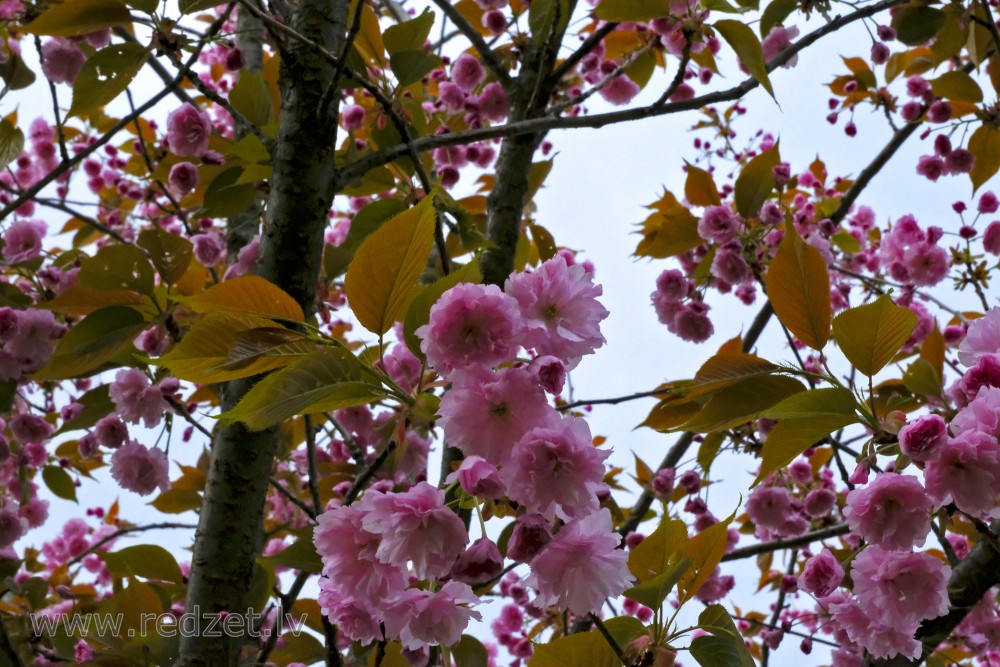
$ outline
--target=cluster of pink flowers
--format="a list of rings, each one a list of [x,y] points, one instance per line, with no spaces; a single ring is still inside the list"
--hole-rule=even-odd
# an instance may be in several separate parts
[[[55,348],[55,341],[63,335],[66,330],[66,326],[58,322],[50,311],[30,308],[23,310],[16,310],[4,306],[0,310],[0,380],[20,380],[25,376],[42,368],[50,359]]]

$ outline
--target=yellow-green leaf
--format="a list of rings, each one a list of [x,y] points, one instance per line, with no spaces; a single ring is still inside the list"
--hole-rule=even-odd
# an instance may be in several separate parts
[[[270,90],[260,74],[250,69],[244,69],[240,71],[239,78],[229,93],[229,100],[233,107],[249,121],[258,127],[265,127],[274,121],[274,110]]]
[[[197,313],[216,312],[222,310],[230,312],[261,315],[300,322],[305,320],[304,313],[298,303],[285,292],[265,279],[255,275],[245,275],[224,281],[195,296],[176,299]]]
[[[679,557],[691,561],[691,565],[685,572],[678,583],[678,594],[681,604],[692,598],[706,581],[710,578],[725,553],[728,542],[728,528],[735,516],[735,511],[728,518],[713,525],[687,540],[679,549]]]
[[[661,573],[644,582],[637,584],[624,592],[625,596],[635,601],[654,609],[658,609],[674,587],[691,565],[691,559],[683,558],[671,564]]]
[[[585,633],[578,633],[567,635],[546,644],[536,645],[534,652],[528,663],[528,667],[622,667],[622,662],[617,656],[604,636],[596,629]],[[625,646],[645,632],[643,624],[635,618],[625,616],[610,619],[604,622],[607,629],[619,646]]]
[[[31,22],[20,30],[31,34],[61,36],[77,36],[84,35],[108,28],[125,25],[131,22],[131,15],[126,5],[119,0],[69,0],[65,2],[52,6]]]
[[[161,546],[149,544],[128,547],[116,552],[98,554],[102,560],[106,563],[108,572],[114,576],[123,578],[137,576],[149,579],[173,582],[179,584],[183,583],[184,578],[181,570],[172,554]]]
[[[968,149],[976,158],[971,171],[970,176],[973,186],[973,193],[977,190],[1000,170],[1000,129],[988,124],[984,124],[975,130],[969,140]]]
[[[381,386],[375,373],[366,367],[349,351],[340,347],[325,347],[301,358],[292,365],[271,374],[255,385],[234,408],[223,414],[221,418],[225,423],[244,422],[251,430],[263,430],[299,414],[315,414],[368,403],[385,397],[387,393]]]
[[[682,426],[683,430],[699,433],[705,433],[734,427],[756,418],[761,412],[774,405],[786,397],[804,390],[803,384],[792,378],[779,375],[767,375],[759,377],[752,377],[725,388],[714,394],[704,408]]]
[[[684,522],[665,515],[657,529],[629,552],[628,567],[639,583],[645,583],[666,572],[679,560],[677,556],[681,548],[687,540],[687,529]]]
[[[703,244],[704,240],[700,237],[697,230],[698,220],[686,207],[682,206],[670,192],[665,192],[663,198],[651,207],[657,209],[641,225],[640,233],[643,238],[636,247],[635,255],[660,259],[679,255]]]
[[[34,374],[35,379],[60,379],[81,376],[97,370],[120,353],[131,350],[134,339],[147,326],[143,316],[133,308],[122,306],[110,306],[93,312],[77,324],[61,339],[49,363]]]
[[[722,20],[715,22],[713,27],[733,49],[751,75],[762,85],[773,98],[774,94],[769,78],[760,41],[749,26],[738,20]]]
[[[345,292],[351,308],[361,324],[374,333],[381,335],[390,329],[396,321],[403,317],[417,287],[416,282],[425,266],[432,246],[436,218],[432,196],[427,196],[416,206],[401,213],[384,224],[367,238],[357,250],[345,276]]]
[[[46,486],[52,493],[58,497],[66,500],[77,501],[76,488],[72,478],[66,470],[59,466],[55,465],[48,465],[43,468],[42,473],[42,479]]]
[[[286,366],[315,349],[315,344],[296,332],[275,326],[274,321],[258,315],[223,311],[210,314],[196,322],[179,343],[156,361],[157,365],[168,368],[176,378],[204,384],[222,382],[255,375]]]
[[[152,228],[141,231],[138,238],[138,245],[146,251],[165,284],[172,285],[185,274],[191,262],[193,255],[193,248],[191,242],[179,235],[170,233],[160,228]]]
[[[130,290],[149,295],[152,291],[154,284],[154,271],[145,253],[137,247],[129,244],[113,244],[101,248],[94,256],[83,259],[76,283],[87,288],[107,291]]]
[[[776,186],[772,169],[780,163],[780,156],[778,146],[776,145],[750,160],[742,169],[734,186],[734,199],[738,212],[747,219],[757,214]]]
[[[22,131],[18,128],[9,120],[4,119],[0,121],[0,170],[4,169],[12,162],[20,156],[23,151],[24,143],[24,136]]]
[[[825,261],[818,250],[804,241],[790,223],[786,228],[786,233],[766,276],[767,293],[776,314],[782,323],[802,342],[813,349],[822,350],[829,339],[831,314],[829,277]]]
[[[932,91],[937,97],[976,103],[983,101],[983,93],[977,82],[966,72],[959,70],[955,70],[944,74],[930,81]]]
[[[742,637],[729,614],[721,605],[715,604],[706,608],[699,616],[699,627],[712,634],[697,637],[691,642],[690,653],[702,667],[755,667],[755,663]]]
[[[126,89],[145,63],[148,53],[144,47],[135,42],[126,42],[108,46],[95,53],[85,62],[73,84],[73,94],[71,107],[69,112],[70,116],[79,116],[91,113],[111,102]]]
[[[895,305],[889,296],[883,295],[873,302],[847,310],[839,314],[833,321],[833,332],[835,340],[848,360],[864,375],[871,377],[887,365],[911,335],[918,321],[917,316],[909,309]]]
[[[712,175],[707,171],[689,164],[686,166],[687,174],[685,185],[685,196],[690,203],[697,206],[711,206],[721,204],[721,198]]]
[[[671,13],[669,0],[603,0],[596,9],[595,13],[598,18],[605,21],[619,22],[647,21],[666,16]]]

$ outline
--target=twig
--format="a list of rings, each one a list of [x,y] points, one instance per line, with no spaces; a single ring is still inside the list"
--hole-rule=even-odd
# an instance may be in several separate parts
[[[606,640],[617,657],[621,661],[623,665],[626,664],[624,653],[621,647],[616,640],[611,634],[600,618],[595,614],[591,613],[590,618],[596,626],[598,630]]]
[[[139,526],[134,526],[120,529],[106,536],[93,544],[88,548],[68,561],[67,565],[74,565],[82,561],[85,557],[94,552],[104,545],[125,535],[138,532],[144,532],[150,530],[173,529],[194,529],[198,527],[191,524],[186,524],[165,522],[165,523],[150,524]]]
[[[434,4],[448,17],[468,40],[479,54],[486,66],[506,90],[510,89],[512,81],[506,69],[479,33],[452,5],[449,0],[433,0]]]
[[[272,487],[293,504],[300,509],[315,523],[316,518],[316,513],[306,503],[296,496],[277,479],[272,475],[269,480]]]
[[[767,542],[763,542],[729,552],[722,557],[722,562],[735,561],[765,553],[770,553],[789,548],[801,547],[811,543],[846,534],[850,532],[849,525],[842,523],[812,531],[796,537],[780,539]]]
[[[367,483],[375,474],[391,453],[395,451],[397,445],[394,441],[390,440],[382,451],[380,451],[374,460],[359,474],[354,483],[345,495],[343,502],[344,505],[349,505],[354,502],[364,488]]]

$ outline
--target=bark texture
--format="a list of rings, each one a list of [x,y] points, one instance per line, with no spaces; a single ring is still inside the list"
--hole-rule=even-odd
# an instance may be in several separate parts
[[[272,159],[273,170],[257,273],[292,295],[308,314],[312,311],[328,211],[337,188],[334,160],[339,95],[323,95],[337,82],[334,64],[303,43],[290,38],[281,49],[281,107],[278,135]],[[274,429],[253,433],[239,423],[216,431],[192,561],[186,611],[203,615],[223,612],[245,613],[263,533],[264,506],[277,442]],[[332,52],[340,53],[346,33],[349,0],[304,0],[294,5],[286,21],[295,31]],[[219,667],[238,664],[243,643],[241,638],[183,637],[177,666]],[[229,383],[222,392],[223,407],[228,409],[257,382],[253,378]]]

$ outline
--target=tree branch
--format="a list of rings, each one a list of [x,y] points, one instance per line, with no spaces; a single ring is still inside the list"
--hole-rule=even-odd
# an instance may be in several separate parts
[[[434,4],[453,22],[458,29],[469,41],[473,47],[479,54],[484,64],[501,84],[505,90],[509,90],[513,82],[504,66],[476,29],[455,8],[449,0],[433,0]]]

